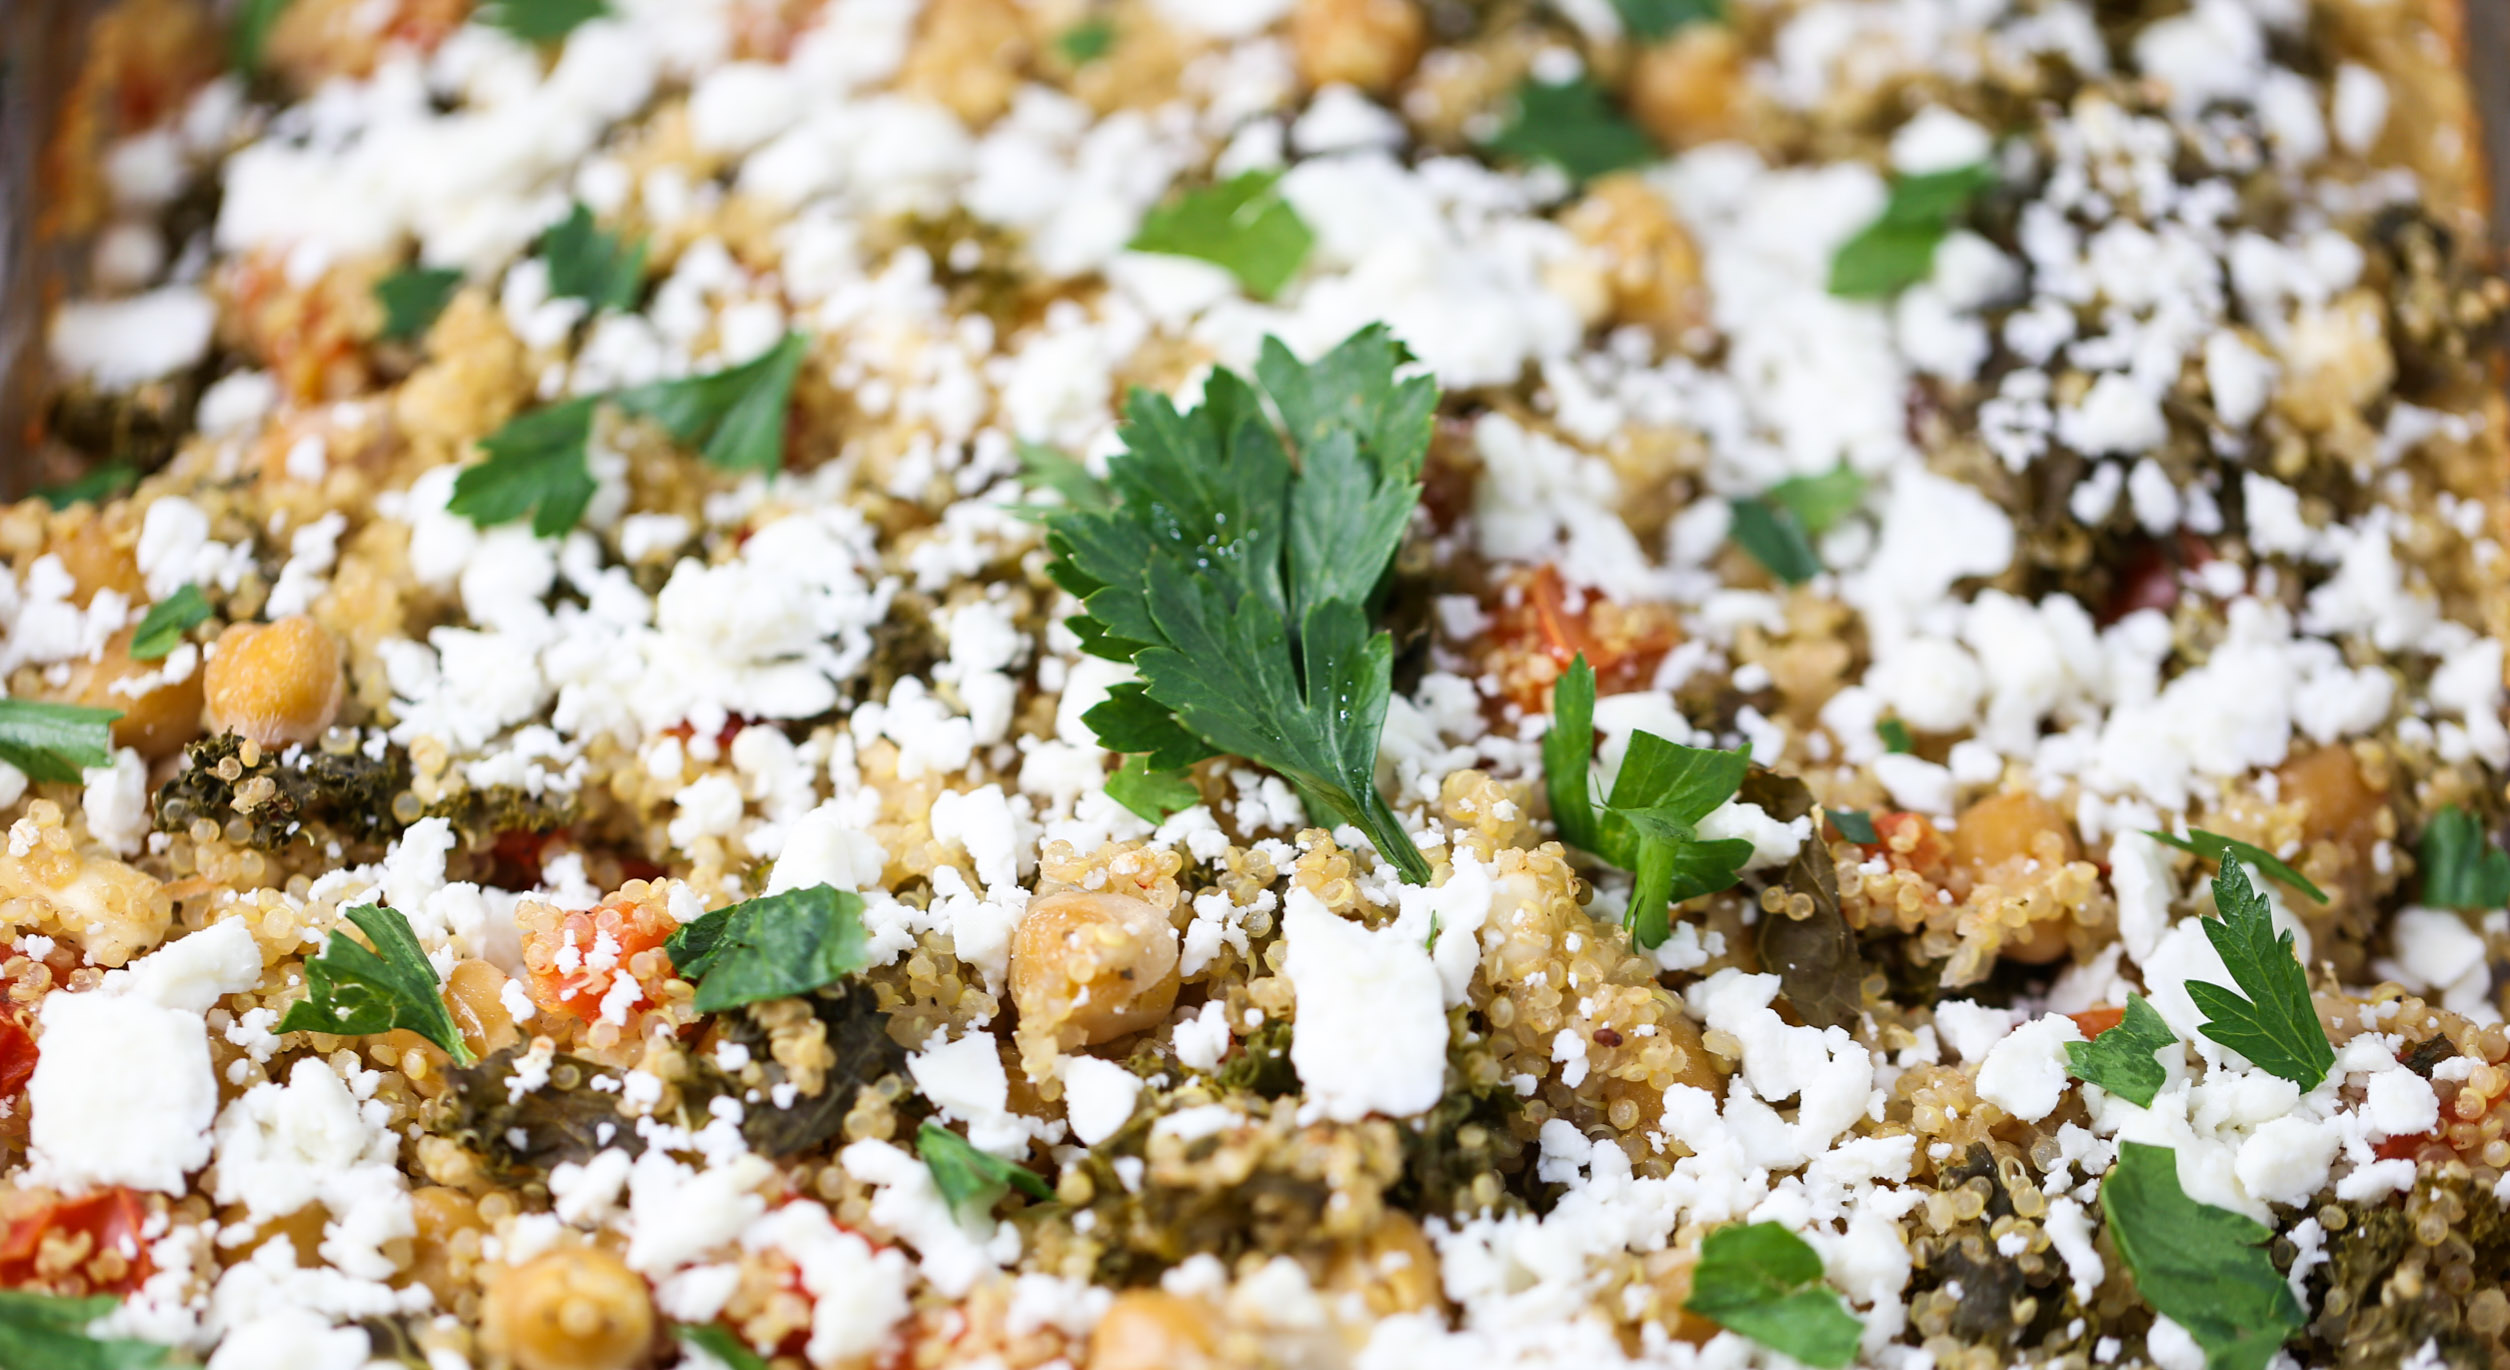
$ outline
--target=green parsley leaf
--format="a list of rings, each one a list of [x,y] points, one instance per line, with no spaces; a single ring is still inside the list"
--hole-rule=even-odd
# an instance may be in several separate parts
[[[152,605],[140,622],[127,652],[133,660],[158,660],[169,654],[181,643],[186,631],[211,617],[212,610],[196,584],[186,584],[170,596]]]
[[[86,1328],[117,1309],[120,1301],[108,1294],[71,1298],[23,1290],[0,1290],[0,1368],[7,1370],[151,1370],[169,1363],[170,1348],[140,1340],[91,1338]]]
[[[2322,904],[2328,903],[2328,896],[2273,853],[2247,842],[2199,829],[2190,829],[2186,838],[2156,830],[2145,830],[2147,835],[2168,845],[2218,863],[2228,854],[2257,868],[2264,874]]]
[[[1015,443],[1015,453],[1021,465],[1023,482],[1033,489],[1049,490],[1061,496],[1065,503],[1075,508],[1102,509],[1112,508],[1113,500],[1104,482],[1091,473],[1081,461],[1049,446],[1023,440]]]
[[[1595,738],[1592,717],[1596,695],[1596,676],[1581,652],[1554,686],[1553,723],[1543,740],[1543,759],[1547,793],[1563,842],[1593,853],[1602,845],[1591,791],[1591,767]]]
[[[2140,994],[2129,993],[2124,1020],[2090,1040],[2065,1044],[2070,1071],[2077,1079],[2093,1084],[2147,1108],[2168,1077],[2156,1053],[2179,1042],[2159,1015]]]
[[[1108,779],[1106,790],[1109,797],[1144,820],[1155,825],[1202,802],[1201,794],[1183,771],[1151,770],[1144,755],[1130,755]]]
[[[917,1151],[931,1174],[937,1190],[961,1221],[982,1221],[1008,1192],[1015,1188],[1036,1201],[1051,1200],[1054,1192],[1044,1179],[1021,1165],[986,1153],[937,1122],[926,1120],[917,1132]]]
[[[464,469],[457,477],[448,510],[482,527],[531,516],[533,531],[543,537],[560,536],[576,525],[597,489],[589,468],[588,451],[596,399],[584,397],[521,414],[478,443],[487,459]]]
[[[1885,718],[1876,723],[1876,732],[1888,751],[1893,754],[1908,754],[1914,750],[1914,740],[1910,730],[1904,722],[1896,718]]]
[[[2187,1330],[2206,1352],[2208,1370],[2263,1370],[2278,1349],[2305,1325],[2306,1317],[2264,1247],[2273,1234],[2268,1228],[2236,1212],[2195,1202],[2187,1196],[2178,1179],[2174,1150],[2129,1140],[2120,1144],[2117,1162],[2102,1180],[2099,1196],[2108,1230],[2148,1304]]]
[[[1994,168],[1985,162],[1943,171],[1895,178],[1884,211],[1870,224],[1841,246],[1834,255],[1828,287],[1832,294],[1850,298],[1882,298],[1925,279],[1932,271],[1935,250],[1976,198],[1997,183]]]
[[[2487,911],[2510,905],[2510,853],[2491,846],[2479,817],[2453,804],[2432,813],[2418,847],[2423,876],[2423,903],[2434,908]]]
[[[1862,810],[1826,810],[1832,824],[1847,841],[1870,846],[1879,840],[1870,814]]]
[[[1803,524],[1793,512],[1765,497],[1731,499],[1730,538],[1775,577],[1788,584],[1803,584],[1823,570]]]
[[[1292,279],[1314,244],[1314,234],[1278,190],[1279,170],[1247,170],[1228,181],[1188,192],[1150,210],[1129,247],[1136,251],[1189,257],[1218,265],[1231,273],[1255,298],[1270,299]]]
[[[717,1324],[677,1324],[672,1329],[674,1337],[684,1346],[693,1347],[733,1370],[768,1370],[768,1362],[730,1330]]]
[[[378,336],[385,341],[416,340],[428,330],[465,279],[459,269],[410,266],[395,271],[375,284],[374,295],[385,312],[385,322]]]
[[[683,444],[700,447],[707,463],[724,470],[774,472],[782,465],[787,415],[792,389],[808,348],[801,333],[789,333],[776,347],[741,365],[700,376],[648,384],[621,391],[612,398],[623,410],[654,419]]]
[[[1068,62],[1076,66],[1083,65],[1098,59],[1112,49],[1116,36],[1115,26],[1112,21],[1102,16],[1094,16],[1075,23],[1061,32],[1054,40],[1055,49]]]
[[[63,510],[80,503],[101,504],[133,487],[141,476],[136,467],[124,461],[111,461],[94,468],[73,480],[56,485],[40,487],[34,493],[52,509]]]
[[[610,13],[606,0],[487,0],[472,14],[475,21],[499,28],[527,42],[551,43],[562,39],[583,23]]]
[[[1723,22],[1726,16],[1724,0],[1611,0],[1624,28],[1633,37],[1648,41],[1662,39],[1691,24]]]
[[[1416,506],[1437,388],[1426,377],[1396,382],[1394,369],[1408,356],[1382,327],[1368,327],[1310,365],[1268,339],[1255,371],[1288,430],[1276,430],[1254,385],[1225,369],[1210,375],[1201,407],[1181,414],[1165,397],[1136,391],[1129,400],[1128,449],[1108,461],[1113,507],[1041,509],[1053,578],[1085,604],[1071,624],[1091,654],[1133,664],[1141,676],[1083,715],[1105,747],[1149,754],[1149,770],[1173,770],[1215,753],[1240,756],[1288,778],[1319,823],[1352,822],[1409,881],[1426,884],[1432,872],[1374,783],[1377,747],[1391,690],[1392,635],[1371,629],[1370,612]]]
[[[120,711],[13,698],[0,698],[0,762],[7,762],[35,781],[78,782],[84,769],[112,765],[110,724],[122,716]]]
[[[549,293],[554,297],[583,299],[595,311],[632,309],[640,296],[648,245],[641,239],[631,245],[597,226],[591,210],[580,202],[573,205],[567,217],[544,232],[538,250],[547,263]]]
[[[258,73],[262,67],[269,35],[291,0],[242,0],[236,10],[229,46],[231,62],[238,70],[249,74]]]
[[[680,976],[696,985],[695,1008],[702,1013],[712,1013],[749,1003],[803,995],[864,969],[872,963],[859,895],[821,884],[760,897],[703,915],[677,929],[664,946]]]
[[[1791,477],[1771,487],[1762,498],[1795,518],[1807,536],[1818,537],[1860,507],[1868,486],[1866,478],[1844,463],[1821,475]]]
[[[460,1066],[474,1061],[442,996],[440,980],[403,914],[387,906],[363,905],[346,910],[344,917],[369,937],[372,949],[335,927],[322,954],[304,961],[307,997],[291,1005],[276,1027],[281,1032],[308,1031],[344,1036],[369,1035],[406,1027],[439,1046]]]
[[[1654,161],[1660,155],[1653,141],[1612,106],[1603,88],[1585,75],[1563,83],[1548,84],[1529,78],[1516,89],[1514,118],[1487,144],[1491,149],[1520,159],[1552,164],[1578,183]]]
[[[2336,1056],[2312,1003],[2306,971],[2295,955],[2293,933],[2275,931],[2265,896],[2253,886],[2239,861],[2225,860],[2212,883],[2219,917],[2205,920],[2202,929],[2242,992],[2201,981],[2188,981],[2187,990],[2196,1007],[2209,1017],[2201,1030],[2206,1037],[2241,1054],[2257,1066],[2310,1090],[2324,1079]]]
[[[1685,1307],[1727,1328],[1808,1365],[1837,1370],[1855,1359],[1862,1323],[1848,1311],[1838,1293],[1824,1285],[1821,1259],[1808,1243],[1778,1223],[1764,1222],[1719,1227],[1704,1239]]]

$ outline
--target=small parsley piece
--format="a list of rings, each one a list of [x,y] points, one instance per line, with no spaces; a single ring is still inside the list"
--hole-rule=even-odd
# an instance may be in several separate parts
[[[1095,16],[1080,21],[1063,30],[1054,40],[1056,51],[1069,63],[1075,66],[1085,65],[1102,57],[1112,49],[1116,36],[1115,26],[1112,21],[1102,16]]]
[[[499,28],[526,42],[547,44],[561,40],[583,23],[610,13],[606,0],[487,0],[473,14],[474,21]]]
[[[1806,1365],[1837,1370],[1854,1360],[1863,1328],[1836,1291],[1824,1285],[1821,1259],[1808,1243],[1775,1221],[1728,1225],[1709,1233],[1702,1244],[1686,1308]]]
[[[531,515],[533,532],[542,537],[559,537],[577,524],[596,490],[588,455],[596,397],[582,397],[522,414],[478,442],[487,459],[465,468],[456,479],[447,510],[483,527]]]
[[[1795,518],[1807,536],[1818,537],[1860,507],[1868,486],[1866,478],[1844,463],[1821,475],[1791,477],[1769,488],[1762,498]]]
[[[122,716],[120,711],[13,698],[0,698],[0,761],[13,766],[35,781],[76,782],[84,769],[112,765],[111,723]]]
[[[1878,841],[1876,829],[1869,813],[1862,810],[1826,810],[1832,824],[1847,841],[1864,845],[1872,845]]]
[[[1023,481],[1031,488],[1053,491],[1074,508],[1102,510],[1112,507],[1113,500],[1104,482],[1091,473],[1082,462],[1052,447],[1028,441],[1015,443],[1015,453],[1021,465]]]
[[[808,348],[801,333],[790,333],[775,347],[746,363],[704,375],[647,384],[619,392],[612,398],[622,410],[653,419],[684,444],[698,447],[708,464],[729,471],[775,472],[782,466],[787,413],[794,384]]]
[[[2090,1040],[2065,1044],[2070,1073],[2080,1080],[2097,1086],[2147,1108],[2168,1077],[2156,1053],[2179,1042],[2160,1016],[2140,994],[2129,993],[2123,1020]]]
[[[1885,718],[1876,723],[1876,732],[1890,754],[1908,754],[1914,751],[1914,739],[1909,728],[1902,720],[1895,718]]]
[[[1849,298],[1883,298],[1927,278],[1932,271],[1935,251],[1973,201],[1997,182],[1993,167],[1984,162],[1942,171],[1895,178],[1884,209],[1876,219],[1838,249],[1832,261],[1828,287],[1831,294]]]
[[[7,1370],[149,1370],[169,1364],[169,1347],[132,1339],[92,1337],[87,1330],[91,1324],[115,1311],[121,1301],[103,1294],[72,1298],[18,1289],[0,1290],[0,1368]]]
[[[2196,1007],[2209,1017],[2201,1030],[2206,1037],[2241,1054],[2257,1066],[2309,1090],[2322,1082],[2336,1057],[2313,1005],[2306,971],[2295,955],[2293,933],[2275,931],[2265,895],[2254,887],[2238,860],[2225,860],[2212,883],[2219,917],[2205,920],[2202,928],[2239,988],[2239,992],[2204,981],[2188,981],[2187,990]]]
[[[1692,24],[1724,22],[1726,15],[1724,0],[1611,0],[1626,32],[1643,41],[1658,41]]]
[[[594,311],[632,309],[641,294],[647,244],[641,239],[626,245],[619,236],[599,228],[590,209],[580,202],[573,205],[566,217],[543,233],[538,250],[547,263],[549,293],[554,297],[583,299]]]
[[[292,1004],[276,1026],[279,1032],[307,1031],[344,1036],[372,1035],[406,1027],[442,1048],[460,1066],[474,1061],[441,994],[441,982],[403,914],[387,906],[363,905],[346,910],[344,917],[369,937],[372,949],[335,927],[323,952],[304,961],[307,997]]]
[[[39,488],[33,493],[54,510],[64,510],[80,503],[99,504],[130,489],[138,482],[140,472],[127,462],[113,461],[101,465],[68,482]]]
[[[1082,600],[1086,612],[1069,622],[1088,653],[1133,665],[1139,674],[1083,716],[1106,748],[1149,754],[1149,770],[1173,770],[1213,754],[1233,754],[1284,775],[1321,825],[1352,822],[1410,882],[1428,883],[1432,870],[1375,784],[1378,744],[1391,691],[1392,635],[1371,628],[1371,613],[1416,506],[1437,391],[1428,378],[1394,379],[1407,355],[1381,326],[1360,331],[1313,363],[1302,363],[1275,339],[1264,344],[1254,384],[1224,369],[1210,375],[1200,407],[1181,414],[1165,396],[1136,391],[1128,400],[1127,450],[1108,460],[1112,507],[1040,509],[1054,580]],[[1269,419],[1262,397],[1268,394],[1286,432]]]
[[[130,644],[128,654],[133,660],[148,661],[162,659],[180,645],[186,632],[211,617],[212,610],[196,584],[186,584],[173,594],[151,606],[140,622]]]
[[[2277,856],[2253,844],[2200,829],[2190,829],[2185,838],[2157,830],[2145,830],[2147,835],[2168,845],[2221,864],[2227,854],[2258,868],[2265,875],[2282,883],[2321,904],[2328,903],[2328,896]]]
[[[1270,300],[1293,278],[1314,244],[1314,234],[1278,190],[1279,170],[1246,171],[1225,182],[1185,193],[1150,211],[1129,246],[1134,251],[1187,257],[1212,263],[1230,272],[1252,296]]]
[[[378,336],[385,341],[411,341],[422,336],[446,307],[465,278],[459,269],[410,266],[395,271],[375,284],[374,296],[385,313],[385,322]]]
[[[1661,945],[1670,933],[1670,905],[1735,885],[1753,844],[1740,838],[1702,839],[1695,825],[1734,795],[1749,768],[1749,751],[1728,752],[1682,746],[1642,730],[1633,735],[1610,795],[1599,809],[1590,795],[1595,675],[1581,653],[1554,688],[1554,723],[1543,744],[1546,788],[1563,840],[1634,874],[1634,884],[1625,918],[1634,942],[1645,949]]]
[[[1567,82],[1551,85],[1529,78],[1516,89],[1514,118],[1487,144],[1493,150],[1525,160],[1552,164],[1578,183],[1651,162],[1660,154],[1653,141],[1612,106],[1603,88],[1584,75]]]
[[[937,1122],[926,1120],[916,1134],[917,1153],[925,1163],[942,1198],[962,1221],[982,1221],[1008,1192],[1015,1188],[1035,1201],[1051,1200],[1054,1191],[1043,1178],[1021,1165],[986,1153]]]
[[[1807,582],[1823,570],[1802,521],[1791,511],[1764,496],[1731,500],[1730,538],[1777,579],[1791,585]]]
[[[2423,876],[2423,903],[2430,907],[2487,912],[2510,905],[2510,854],[2490,844],[2479,817],[2456,805],[2446,805],[2431,814],[2418,847]]]
[[[683,1346],[695,1348],[733,1370],[768,1370],[768,1362],[730,1330],[717,1324],[679,1324],[672,1327],[673,1335]]]
[[[2279,1348],[2306,1324],[2304,1313],[2265,1248],[2273,1232],[2244,1215],[2190,1200],[2179,1182],[2173,1149],[2128,1140],[2120,1143],[2116,1164],[2101,1181],[2099,1197],[2107,1227],[2146,1302],[2190,1333],[2205,1352],[2208,1370],[2263,1370]]]
[[[1109,797],[1147,822],[1158,825],[1173,815],[1203,802],[1200,793],[1183,771],[1154,771],[1148,766],[1146,755],[1129,755],[1107,781],[1106,790]]]
[[[860,895],[822,884],[767,895],[705,914],[676,930],[664,947],[681,977],[697,986],[694,1008],[706,1014],[751,1003],[806,994],[866,968],[872,963]]]
[[[258,73],[263,65],[269,35],[291,0],[243,0],[236,10],[229,46],[231,62],[240,71],[250,74]]]

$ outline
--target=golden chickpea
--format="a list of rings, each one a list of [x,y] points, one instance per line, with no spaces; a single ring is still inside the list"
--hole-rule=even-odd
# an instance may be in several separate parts
[[[465,1043],[475,1055],[483,1057],[519,1043],[522,1037],[502,999],[510,979],[501,969],[483,959],[469,958],[457,963],[447,978],[446,993],[447,1003]]]
[[[498,1273],[490,1282],[482,1315],[482,1336],[492,1351],[500,1350],[521,1370],[627,1370],[646,1361],[654,1335],[654,1311],[646,1284],[619,1257],[599,1248],[578,1246],[555,1250]]]
[[[1416,0],[1301,0],[1290,19],[1290,36],[1299,72],[1311,86],[1342,83],[1373,93],[1386,93],[1408,76],[1422,55],[1426,36],[1426,21]]]
[[[1962,813],[1951,843],[1953,860],[1967,865],[1975,876],[1982,877],[1995,868],[2020,857],[2055,864],[2076,859],[2080,850],[2062,811],[2054,803],[2028,791],[2012,791],[1983,799]]]
[[[1372,1232],[1339,1254],[1329,1273],[1326,1287],[1337,1292],[1358,1292],[1370,1313],[1380,1318],[1444,1306],[1438,1254],[1410,1214],[1389,1210]]]
[[[1695,1345],[1704,1344],[1721,1330],[1717,1324],[1687,1309],[1699,1253],[1693,1249],[1652,1253],[1643,1259],[1654,1304],[1653,1313],[1673,1339]]]
[[[901,90],[943,104],[972,126],[981,127],[1005,112],[1017,90],[1027,45],[1019,8],[1009,0],[931,0],[924,7],[919,29],[897,79]]]
[[[411,1202],[416,1227],[410,1270],[411,1276],[434,1291],[439,1308],[451,1309],[470,1285],[469,1270],[480,1251],[479,1240],[485,1229],[474,1200],[462,1191],[444,1186],[425,1186],[412,1191]]]
[[[1206,1370],[1215,1365],[1219,1338],[1210,1312],[1199,1302],[1158,1289],[1134,1289],[1118,1293],[1092,1334],[1086,1370]]]
[[[1562,223],[1598,257],[1609,296],[1608,308],[1615,319],[1675,333],[1704,321],[1705,307],[1700,261],[1695,245],[1663,196],[1634,174],[1618,174],[1594,181],[1583,198],[1564,215]]]
[[[1722,23],[1689,24],[1666,40],[1641,48],[1632,68],[1628,94],[1633,118],[1662,144],[1677,150],[1735,135],[1742,123],[1743,52],[1732,29]]]
[[[219,731],[235,733],[269,748],[314,741],[332,724],[343,702],[344,686],[339,647],[310,616],[296,615],[268,625],[233,624],[218,637],[204,673],[205,700],[210,724]]]
[[[60,697],[82,706],[120,710],[123,716],[112,725],[112,739],[116,747],[132,747],[152,762],[172,755],[201,733],[205,673],[198,665],[181,681],[162,684],[144,694],[134,695],[113,689],[118,682],[151,675],[165,665],[164,661],[134,661],[128,653],[136,628],[126,628],[109,639],[99,659],[72,663]]]
[[[84,608],[99,590],[112,589],[135,601],[145,595],[145,585],[137,566],[131,536],[117,536],[97,510],[81,506],[60,516],[47,550],[58,557],[75,584],[72,600]]]
[[[2357,848],[2363,856],[2378,839],[2377,820],[2386,798],[2369,784],[2353,751],[2343,744],[2327,745],[2290,761],[2276,771],[2281,799],[2304,806],[2301,837],[2306,845],[2324,841]]]
[[[1010,954],[1010,986],[1016,1007],[1031,1028],[1051,1032],[1064,1047],[1093,1045],[1154,1025],[1173,1008],[1178,985],[1178,936],[1163,914],[1149,902],[1126,896],[1072,890],[1048,895],[1032,903],[1015,931]]]

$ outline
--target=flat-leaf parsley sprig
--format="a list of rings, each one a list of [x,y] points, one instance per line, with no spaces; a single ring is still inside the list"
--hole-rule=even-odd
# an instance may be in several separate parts
[[[2209,1019],[2200,1029],[2206,1037],[2241,1054],[2257,1066],[2309,1090],[2324,1080],[2336,1056],[2313,1004],[2306,971],[2295,956],[2293,933],[2275,931],[2265,894],[2255,888],[2238,859],[2224,859],[2212,884],[2219,917],[2203,921],[2203,931],[2237,984],[2238,991],[2199,980],[2186,983],[2191,1000]]]
[[[2205,1352],[2208,1370],[2263,1370],[2279,1349],[2307,1320],[2287,1281],[2264,1249],[2273,1232],[2244,1215],[2191,1200],[2178,1181],[2175,1152],[2170,1148],[2129,1141],[2121,1143],[2115,1165],[2102,1180],[2099,1197],[2110,1235],[2129,1266],[2139,1292],[2152,1307],[2184,1328]]]
[[[1108,460],[1109,504],[1041,510],[1053,576],[1086,610],[1069,622],[1089,653],[1132,665],[1140,675],[1084,715],[1102,744],[1118,752],[1147,754],[1149,771],[1171,771],[1212,755],[1237,755],[1284,775],[1319,822],[1355,824],[1408,880],[1426,884],[1433,872],[1374,783],[1379,738],[1391,693],[1392,635],[1371,628],[1372,610],[1417,502],[1438,389],[1429,378],[1396,379],[1407,354],[1382,326],[1369,326],[1310,364],[1268,339],[1255,369],[1260,388],[1226,369],[1211,374],[1200,407],[1182,413],[1164,396],[1137,390],[1128,401],[1127,449]],[[1287,430],[1276,428],[1263,403],[1268,396]]]
[[[1770,1348],[1811,1366],[1837,1370],[1854,1359],[1863,1326],[1846,1308],[1837,1292],[1824,1284],[1821,1258],[1805,1240],[1774,1221],[1729,1225],[1713,1231],[1704,1239],[1685,1307]]]
[[[339,1035],[366,1035],[406,1028],[433,1042],[461,1066],[474,1061],[442,996],[440,980],[403,914],[387,906],[365,905],[346,910],[344,918],[368,936],[372,950],[335,928],[324,951],[304,963],[307,997],[291,1005],[276,1026],[280,1032],[308,1031]]]

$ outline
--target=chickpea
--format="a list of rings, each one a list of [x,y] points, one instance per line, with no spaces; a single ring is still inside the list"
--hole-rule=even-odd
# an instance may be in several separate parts
[[[1681,149],[1735,135],[1742,121],[1743,53],[1733,30],[1725,24],[1689,24],[1664,41],[1642,48],[1633,64],[1628,94],[1633,117],[1643,128],[1665,146]]]
[[[575,1246],[552,1251],[498,1273],[489,1285],[482,1317],[482,1335],[491,1351],[501,1350],[521,1370],[626,1370],[645,1361],[654,1336],[654,1311],[646,1284],[618,1256],[595,1247]]]
[[[1983,878],[1991,870],[2019,857],[2054,864],[2077,859],[2079,848],[2062,811],[2055,804],[2029,791],[2012,791],[1981,800],[1962,813],[1951,842],[1953,861],[1967,865],[1974,876]]]
[[[475,957],[457,962],[447,979],[446,994],[448,1005],[464,1041],[474,1054],[483,1057],[519,1043],[522,1037],[503,1001],[504,987],[511,982],[508,976],[493,964]]]
[[[1415,0],[1301,0],[1290,19],[1290,37],[1299,71],[1311,86],[1343,83],[1378,95],[1389,91],[1409,75],[1423,53],[1427,23]]]
[[[1618,320],[1646,325],[1672,334],[1705,321],[1699,252],[1663,197],[1636,175],[1620,174],[1597,180],[1561,220],[1571,233],[1591,248],[1602,265],[1611,314]]]
[[[1356,1291],[1372,1315],[1381,1318],[1443,1306],[1439,1257],[1415,1220],[1406,1213],[1389,1210],[1373,1231],[1337,1256],[1326,1283],[1334,1291]]]
[[[1158,1289],[1133,1289],[1117,1294],[1092,1335],[1086,1370],[1206,1370],[1215,1365],[1219,1338],[1210,1311],[1199,1302]]]
[[[1127,896],[1071,890],[1046,896],[1032,903],[1014,933],[1009,966],[1010,986],[1017,1010],[1033,1029],[1049,1031],[1066,1047],[1094,1045],[1156,1024],[1173,1008],[1178,985],[1178,936],[1163,914],[1148,902]]]
[[[339,647],[310,616],[296,615],[269,625],[232,624],[219,637],[204,673],[205,700],[210,723],[220,731],[231,731],[269,748],[314,741],[332,724],[343,702],[344,686]]]
[[[2305,845],[2325,841],[2357,849],[2357,854],[2366,857],[2378,838],[2378,816],[2385,804],[2385,796],[2371,786],[2351,748],[2341,744],[2327,745],[2286,763],[2276,771],[2281,799],[2304,806],[2301,837]]]
[[[82,507],[62,516],[47,550],[58,557],[75,584],[73,602],[85,608],[97,592],[110,588],[135,601],[145,595],[145,586],[135,560],[132,537],[117,537],[96,509]]]
[[[1697,1249],[1651,1253],[1644,1260],[1657,1318],[1673,1339],[1695,1345],[1703,1344],[1719,1333],[1719,1325],[1687,1309],[1698,1259]]]
[[[141,695],[118,692],[113,687],[120,682],[150,675],[165,665],[163,661],[135,662],[128,653],[136,628],[125,628],[109,639],[97,660],[73,662],[62,690],[63,697],[82,706],[120,710],[123,716],[111,725],[114,746],[134,748],[152,762],[172,755],[201,733],[205,672],[197,665],[183,680],[164,684]]]
[[[443,1186],[425,1186],[412,1191],[411,1202],[416,1230],[410,1269],[412,1277],[434,1291],[439,1308],[452,1309],[470,1286],[469,1269],[478,1256],[485,1227],[474,1199],[460,1190]]]
[[[1009,0],[931,0],[924,7],[921,25],[898,78],[900,89],[948,107],[970,126],[981,127],[1004,113],[1019,85],[1018,76],[1027,46],[1018,7]]]

